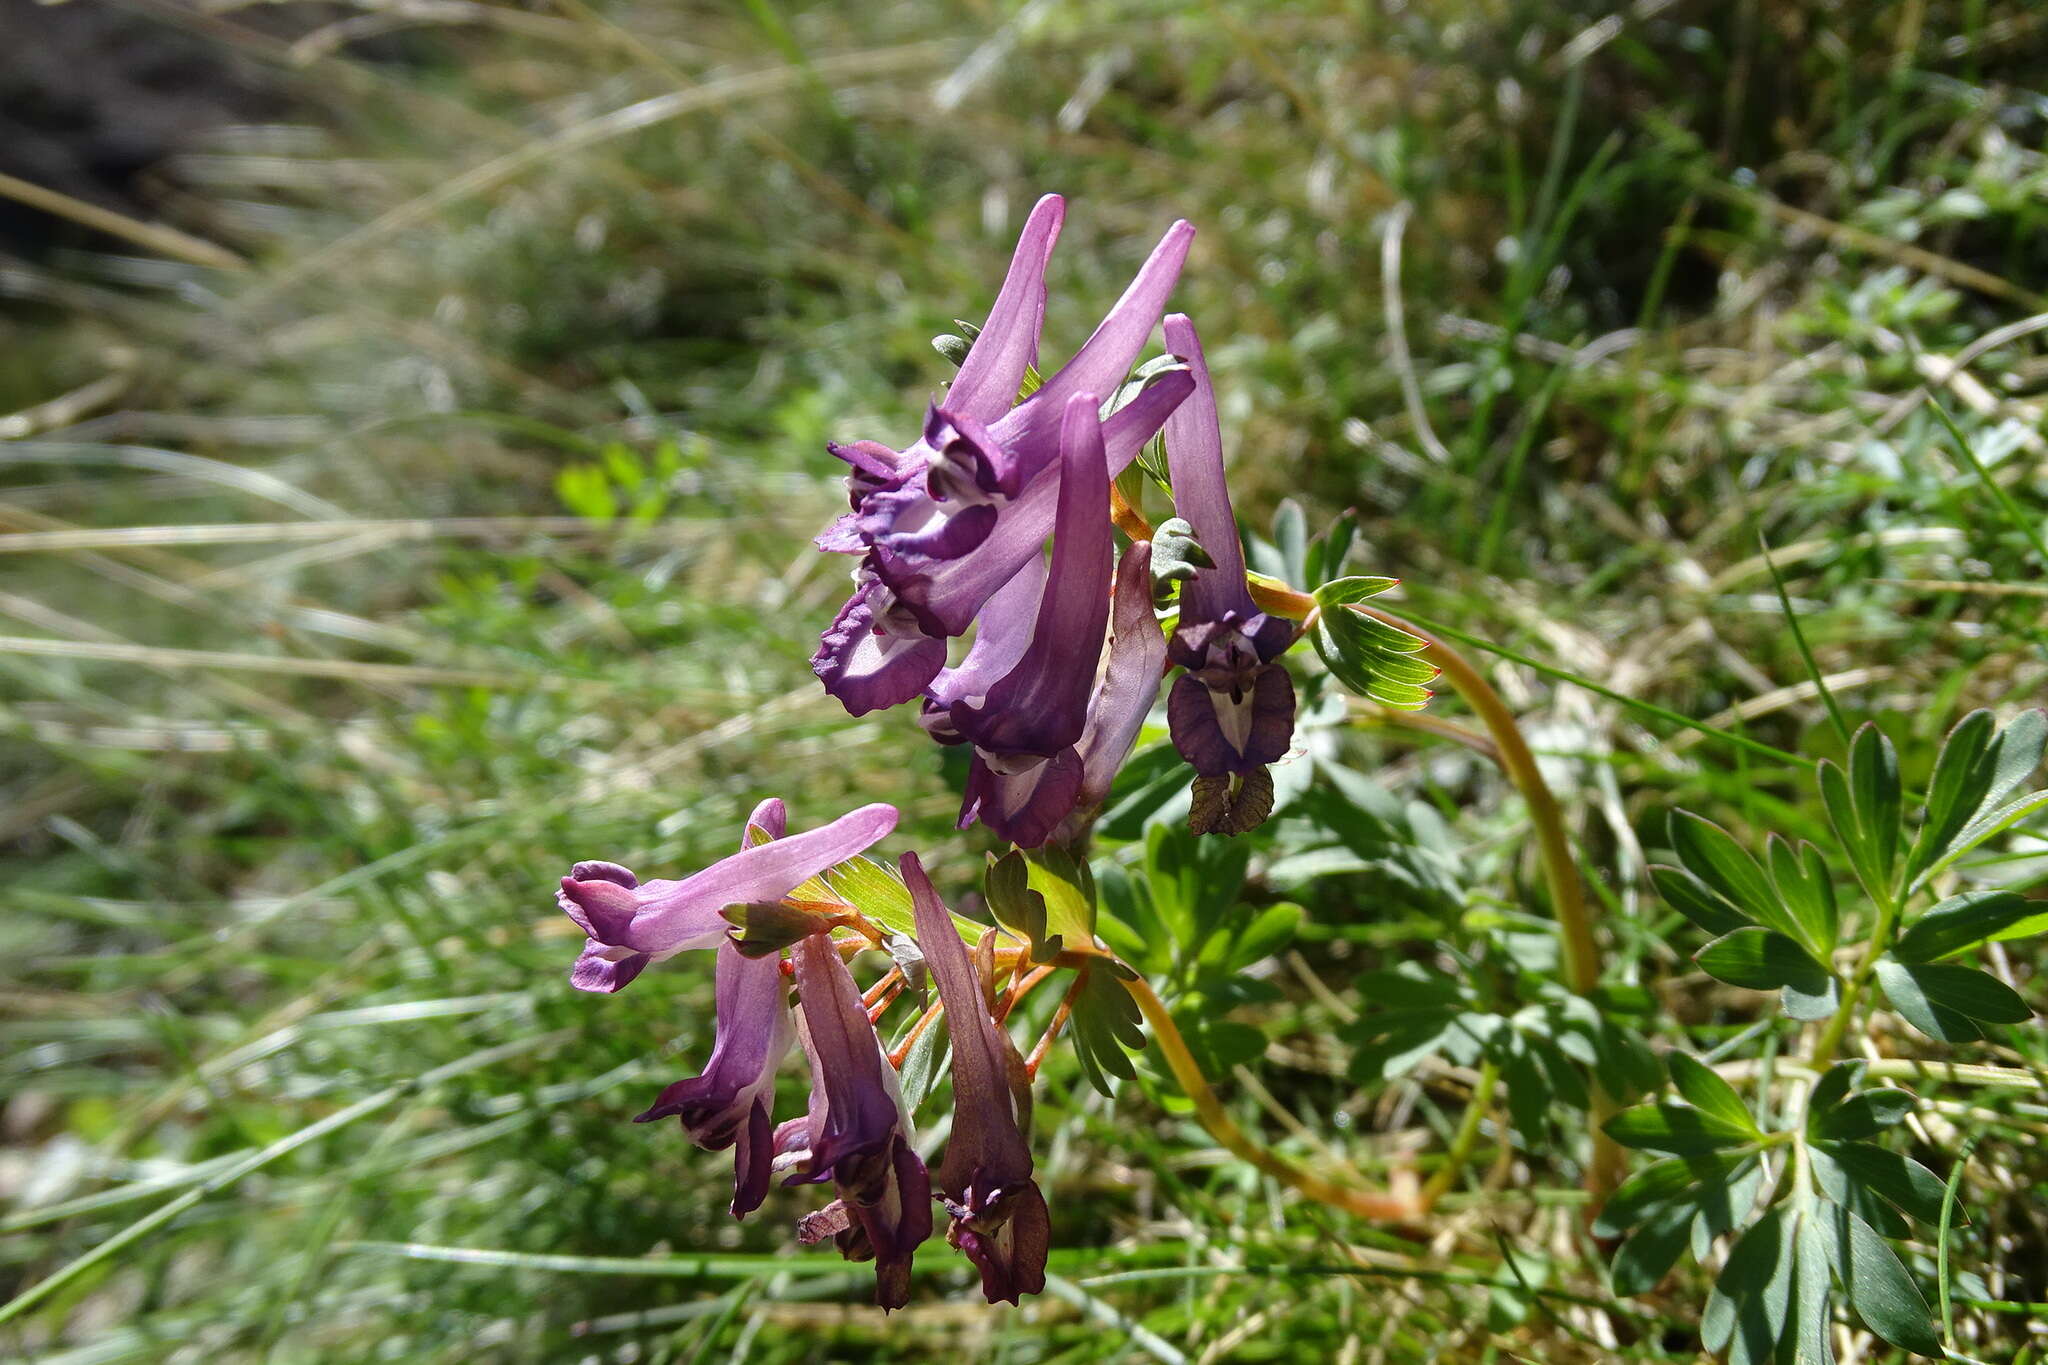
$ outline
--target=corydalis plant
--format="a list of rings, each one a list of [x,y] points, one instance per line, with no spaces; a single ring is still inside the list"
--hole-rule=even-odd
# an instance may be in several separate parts
[[[1840,1060],[1847,1049],[1876,1052],[1876,1017],[1887,1010],[1932,1044],[1969,1045],[2033,1017],[2011,985],[1963,960],[1985,947],[2048,929],[2040,904],[1996,887],[1956,885],[1968,854],[2048,803],[2048,793],[2015,794],[2042,759],[2048,713],[2025,711],[2001,731],[1988,711],[1976,711],[1953,728],[1939,754],[1917,822],[1910,820],[1897,757],[1884,733],[1867,724],[1852,739],[1846,769],[1826,760],[1817,766],[1819,793],[1840,857],[1769,834],[1761,863],[1721,826],[1683,811],[1673,814],[1670,840],[1678,865],[1653,868],[1656,885],[1672,905],[1712,937],[1695,960],[1715,980],[1775,995],[1784,1018],[1768,1062],[1740,1058],[1723,1069],[1758,1084],[1748,1100],[1721,1071],[1681,1052],[1669,1057],[1674,1098],[1621,1112],[1607,1128],[1624,1145],[1665,1157],[1628,1180],[1602,1214],[1596,1230],[1627,1235],[1613,1262],[1616,1290],[1634,1294],[1652,1288],[1688,1246],[1703,1260],[1722,1239],[1731,1243],[1701,1323],[1706,1347],[1741,1365],[1792,1357],[1816,1363],[1833,1361],[1832,1322],[1844,1305],[1884,1342],[1926,1356],[1946,1355],[1924,1296],[1896,1247],[1921,1226],[1967,1221],[1934,1171],[1887,1143],[1916,1108],[1915,1077],[2035,1084],[2028,1072],[1946,1067],[1943,1056]],[[1910,1054],[1926,1050],[1908,1035],[1897,1039]],[[1786,1080],[1782,1097],[1767,1083]]]
[[[876,1263],[876,1302],[889,1309],[907,1302],[914,1253],[934,1228],[934,1198],[992,1302],[1042,1290],[1052,1223],[1030,1148],[1031,1083],[1064,1028],[1085,1077],[1109,1094],[1151,1032],[1162,1058],[1220,1144],[1311,1197],[1371,1218],[1413,1218],[1416,1200],[1333,1182],[1260,1148],[1238,1129],[1208,1087],[1197,1047],[1215,1064],[1230,1025],[1199,1023],[1191,1047],[1165,1001],[1099,937],[1097,889],[1083,845],[1174,669],[1164,717],[1172,748],[1193,770],[1191,834],[1244,834],[1263,823],[1276,802],[1269,767],[1290,753],[1297,693],[1281,656],[1309,630],[1338,681],[1397,705],[1419,706],[1434,668],[1406,657],[1424,642],[1391,627],[1352,625],[1357,604],[1392,581],[1337,577],[1351,539],[1347,521],[1285,573],[1318,589],[1304,592],[1249,575],[1227,486],[1216,398],[1200,338],[1187,316],[1165,317],[1166,353],[1133,369],[1163,311],[1193,230],[1176,223],[1090,340],[1043,383],[1034,366],[1045,305],[1045,272],[1064,206],[1051,196],[1034,208],[997,301],[908,448],[861,442],[831,448],[848,466],[849,511],[817,539],[821,549],[859,555],[854,594],[824,635],[813,668],[853,715],[915,700],[932,739],[971,748],[960,826],[978,823],[1017,847],[990,859],[982,884],[995,927],[952,916],[919,859],[904,854],[899,875],[858,855],[893,828],[895,811],[872,806],[791,836],[779,801],[757,810],[738,853],[684,880],[644,883],[615,863],[581,863],[562,884],[561,904],[589,937],[571,979],[585,991],[618,991],[651,963],[691,948],[717,948],[715,1045],[702,1074],[669,1086],[641,1118],[675,1117],[700,1146],[735,1149],[734,1216],[754,1213],[777,1174],[789,1185],[831,1184],[834,1199],[798,1220],[797,1236]],[[1175,516],[1156,530],[1114,481],[1156,434],[1165,454],[1145,468],[1172,496]],[[1064,998],[1027,1056],[1006,1028],[1019,1002],[1058,972],[1072,973]],[[950,1039],[952,1117],[942,1156],[920,1147],[912,1118],[939,1085],[940,1038]],[[775,1125],[774,1074],[794,1039],[809,1060],[809,1104]],[[1265,914],[1231,959],[1242,970],[1278,950],[1295,921]],[[885,1042],[877,1027],[928,973],[938,997]],[[1184,1001],[1223,996],[1214,980],[1177,971]],[[851,968],[888,963],[864,991]]]

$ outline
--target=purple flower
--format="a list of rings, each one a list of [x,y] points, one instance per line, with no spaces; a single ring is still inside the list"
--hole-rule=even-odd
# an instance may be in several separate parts
[[[862,1001],[860,990],[827,934],[802,938],[792,950],[801,1010],[799,1030],[811,1064],[813,1091],[808,1116],[783,1126],[774,1134],[777,1167],[793,1170],[787,1184],[833,1181],[839,1200],[800,1223],[799,1238],[811,1242],[832,1234],[847,1260],[876,1260],[876,1303],[889,1310],[907,1303],[913,1252],[932,1232],[930,1181],[925,1165],[912,1148],[912,1129],[896,1081]]]
[[[1294,639],[1290,622],[1257,611],[1246,586],[1243,556],[1223,470],[1222,443],[1214,393],[1197,333],[1185,314],[1167,317],[1164,330],[1169,350],[1184,361],[1195,378],[1195,391],[1165,422],[1169,470],[1178,514],[1188,522],[1215,567],[1200,569],[1182,589],[1180,619],[1168,649],[1171,661],[1185,670],[1169,690],[1168,717],[1173,744],[1202,778],[1250,774],[1285,755],[1292,740],[1295,709],[1294,689],[1285,668],[1274,662]]]
[[[733,1216],[740,1219],[760,1206],[769,1188],[773,1155],[771,1111],[775,1072],[795,1037],[778,955],[749,959],[728,941],[717,948],[715,1042],[703,1074],[667,1086],[648,1110],[635,1119],[640,1123],[676,1116],[697,1146],[714,1151],[736,1146]]]
[[[609,862],[579,862],[562,881],[557,903],[589,936],[572,972],[572,985],[585,991],[616,992],[635,979],[648,964],[686,950],[716,947],[732,927],[721,913],[729,905],[777,902],[815,875],[863,851],[893,830],[899,814],[893,806],[877,803],[860,808],[816,830],[785,838],[773,837],[785,819],[780,801],[764,802],[749,822],[770,836],[681,881],[658,880],[642,884],[630,870]]]
[[[826,688],[856,715],[914,699],[937,679],[945,663],[943,640],[966,633],[985,604],[1039,555],[1056,519],[1062,429],[1074,396],[1114,392],[1149,336],[1186,256],[1194,229],[1181,221],[1168,231],[1125,293],[1080,351],[1022,403],[1015,396],[1037,352],[1045,306],[1045,270],[1064,215],[1064,200],[1046,195],[1028,219],[998,298],[943,402],[929,410],[921,439],[900,453],[872,441],[830,448],[849,465],[850,511],[817,539],[821,549],[863,554],[853,597],[823,636],[812,666]],[[1101,436],[1111,477],[1129,463],[1193,387],[1192,378],[1176,371],[1156,379],[1103,423]]]
[[[951,1219],[948,1240],[978,1265],[987,1302],[1010,1301],[1043,1291],[1050,1238],[1049,1214],[1033,1176],[1034,1164],[1026,1136],[1030,1109],[1029,1077],[1007,1033],[992,1019],[980,980],[961,937],[914,854],[905,853],[898,864],[912,898],[918,943],[937,987],[950,1027],[955,1114],[938,1178]]]
[[[1028,757],[1050,758],[1073,746],[1085,728],[1087,703],[1108,623],[1110,579],[1114,560],[1099,404],[1094,394],[1081,393],[1069,400],[1061,430],[1061,466],[1052,560],[1036,609],[1030,639],[1016,663],[980,696],[963,696],[949,707],[954,728],[987,759],[1000,763]],[[1015,622],[989,621],[990,628],[1005,633],[1015,629]]]
[[[1151,597],[1151,543],[1139,540],[1126,549],[1116,573],[1109,655],[1088,705],[1085,728],[1074,747],[1042,763],[1006,773],[978,752],[971,766],[960,821],[962,828],[978,819],[998,835],[1024,848],[1042,845],[1073,811],[1102,803],[1152,707],[1167,660],[1167,643],[1154,616]]]
[[[775,1072],[796,1036],[777,955],[749,959],[729,941],[718,945],[715,978],[715,1039],[712,1053],[701,1075],[667,1086],[636,1123],[676,1116],[697,1146],[715,1151],[736,1145],[735,1182],[731,1211],[737,1219],[759,1207],[769,1188],[773,1153],[771,1113]],[[743,836],[742,850],[786,835],[786,812],[782,801],[772,798],[758,805]]]

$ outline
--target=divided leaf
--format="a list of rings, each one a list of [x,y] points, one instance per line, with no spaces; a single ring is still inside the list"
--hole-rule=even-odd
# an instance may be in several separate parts
[[[1865,723],[1852,742],[1848,773],[1825,759],[1819,766],[1819,785],[1830,822],[1864,889],[1873,899],[1883,904],[1893,900],[1894,876],[1899,852],[1902,793],[1895,750],[1874,724]]]
[[[1787,907],[1800,930],[1800,939],[1823,960],[1833,952],[1838,940],[1839,914],[1826,861],[1818,848],[1802,840],[1797,849],[1774,833],[1767,838],[1767,857],[1771,878],[1781,903]]]
[[[1941,1359],[1945,1354],[1933,1325],[1926,1301],[1889,1244],[1864,1220],[1846,1209],[1842,1214],[1846,1235],[1842,1237],[1840,1275],[1852,1306],[1876,1335],[1898,1348]]]
[[[2007,798],[2039,765],[2048,735],[2048,713],[2035,708],[2022,713],[2002,731],[1993,734],[1994,720],[1987,710],[1974,711],[1953,728],[1944,743],[1930,786],[1925,819],[1907,861],[1907,885],[1916,885],[2043,802],[2039,795],[2004,805]]]
[[[1751,921],[1794,938],[1800,937],[1800,927],[1759,865],[1724,828],[1682,808],[1671,813],[1670,836],[1676,853],[1683,867]]]
[[[1824,1154],[1838,1167],[1845,1180],[1877,1193],[1912,1218],[1931,1224],[1939,1222],[1945,1191],[1942,1182],[1920,1162],[1866,1142],[1843,1140],[1819,1140],[1812,1150]]]
[[[1414,710],[1426,705],[1431,695],[1425,685],[1438,675],[1438,669],[1415,656],[1427,647],[1422,639],[1346,607],[1336,606],[1319,611],[1310,641],[1330,672],[1348,689],[1390,708]]]
[[[1140,1050],[1145,1045],[1139,1010],[1127,991],[1106,971],[1093,969],[1083,972],[1080,989],[1075,994],[1071,1017],[1072,1039],[1084,1073],[1090,1084],[1106,1097],[1112,1094],[1109,1075],[1129,1080],[1136,1072],[1125,1050]]]
[[[1691,1107],[1667,1102],[1633,1107],[1613,1116],[1605,1125],[1605,1132],[1617,1142],[1628,1147],[1685,1156],[1700,1155],[1753,1142],[1756,1137],[1753,1123],[1738,1122]]]
[[[1969,1042],[1985,1037],[1981,1023],[2022,1023],[2032,1018],[2032,1011],[2017,993],[1987,973],[1959,965],[1934,963],[1904,963],[1887,956],[1876,963],[1875,976],[1887,1000],[1902,1017],[1924,1034],[1945,1042]]]
[[[1653,884],[1666,901],[1696,925],[1711,935],[1719,936],[1747,926],[1749,921],[1739,910],[1697,877],[1682,868],[1654,864],[1649,869]]]
[[[1725,935],[1700,950],[1695,959],[1703,970],[1718,980],[1750,990],[1783,991],[1782,1002],[1788,1016],[1803,1020],[1824,1018],[1832,1014],[1839,1004],[1839,987],[1836,978],[1798,943],[1783,934],[1752,926]]]
[[[1893,945],[1890,956],[1904,963],[1926,963],[1952,956],[2001,936],[2004,931],[2041,912],[2041,907],[2014,892],[1987,890],[1960,893],[1939,903],[1914,920]]]
[[[1686,1053],[1673,1051],[1668,1057],[1667,1062],[1673,1082],[1680,1095],[1702,1113],[1749,1133],[1753,1137],[1761,1137],[1748,1108],[1730,1084],[1706,1065]]]

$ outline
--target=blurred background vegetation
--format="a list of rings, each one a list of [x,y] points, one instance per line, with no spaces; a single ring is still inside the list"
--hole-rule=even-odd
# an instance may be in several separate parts
[[[959,776],[900,714],[847,723],[804,663],[844,589],[844,566],[806,543],[842,503],[826,438],[904,440],[947,369],[927,339],[984,311],[1025,210],[1048,189],[1073,203],[1053,275],[1047,353],[1076,342],[1173,217],[1201,227],[1176,303],[1204,326],[1245,519],[1263,527],[1282,497],[1363,518],[1363,571],[1402,577],[1398,608],[1517,651],[1492,673],[1545,752],[1605,911],[1614,979],[1644,984],[1699,1039],[1756,1014],[1698,976],[1642,875],[1675,802],[1743,828],[1818,831],[1801,771],[1720,736],[1818,756],[1834,748],[1759,545],[1768,542],[1822,672],[1852,718],[1884,719],[1917,786],[1941,733],[1967,708],[2042,698],[2048,14],[2025,0],[1313,0],[1255,5],[1095,1],[364,0],[359,5],[0,0],[0,1154],[0,1291],[89,1262],[0,1334],[0,1355],[53,1361],[912,1360],[1694,1359],[1697,1272],[1611,1314],[1598,1263],[1554,1165],[1491,1144],[1429,1251],[1296,1202],[1215,1150],[1149,1078],[1105,1103],[1057,1061],[1040,1087],[1039,1150],[1056,1229],[1055,1292],[1021,1310],[982,1308],[957,1257],[927,1251],[914,1306],[885,1321],[835,1257],[785,1252],[795,1195],[734,1226],[720,1160],[626,1119],[705,1051],[709,974],[670,969],[613,999],[575,996],[552,881],[576,857],[681,873],[728,848],[755,800],[782,793],[803,825],[870,798],[901,803],[911,844],[964,891],[984,840],[951,830]],[[1244,1120],[1311,1160],[1326,1146],[1382,1173],[1454,1124],[1469,1079],[1443,1067],[1362,1093],[1332,1039],[1358,969],[1426,952],[1449,916],[1535,903],[1522,810],[1481,767],[1413,732],[1360,725],[1334,739],[1448,873],[1431,882],[1399,846],[1303,884],[1255,851],[1250,895],[1309,906],[1278,1002],[1239,1012],[1267,1046],[1227,1087]],[[1978,1141],[1962,1255],[2004,1266],[1958,1315],[1987,1358],[2011,1358],[2048,1295],[2041,1107],[1971,1100],[1944,1131]],[[1919,398],[1927,385],[1972,438],[1976,471]],[[649,1276],[600,1258],[706,1252]],[[1703,723],[1690,731],[1560,673]]]

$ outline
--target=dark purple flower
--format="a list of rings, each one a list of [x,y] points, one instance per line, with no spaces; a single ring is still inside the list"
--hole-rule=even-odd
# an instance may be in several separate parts
[[[716,973],[716,1034],[712,1054],[701,1075],[666,1086],[652,1106],[634,1120],[642,1123],[675,1116],[698,1146],[715,1152],[736,1145],[733,1215],[739,1219],[760,1206],[769,1188],[773,1153],[771,1111],[774,1094],[774,1074],[795,1037],[778,955],[748,959],[730,941],[718,947]]]
[[[944,668],[947,653],[944,639],[927,634],[864,563],[856,572],[854,593],[822,636],[812,667],[830,694],[839,699],[852,717],[896,705],[918,695]]]
[[[1116,573],[1108,657],[1088,705],[1086,725],[1076,746],[1040,764],[1005,773],[978,753],[971,766],[960,821],[962,828],[978,819],[998,835],[1024,848],[1042,845],[1074,810],[1102,803],[1152,707],[1167,660],[1167,645],[1151,607],[1151,542],[1138,541],[1126,549]]]
[[[779,901],[816,874],[861,852],[893,830],[899,812],[891,805],[876,803],[858,809],[820,828],[797,835],[743,846],[742,850],[681,881],[658,880],[642,884],[629,869],[607,862],[579,862],[561,882],[557,903],[589,936],[572,972],[572,984],[585,991],[615,992],[631,982],[649,964],[687,950],[716,947],[732,927],[721,913],[728,905]],[[780,801],[760,806],[750,826],[760,823],[771,835],[782,818]]]
[[[1281,759],[1289,749],[1294,724],[1295,696],[1289,675],[1281,665],[1261,660],[1242,622],[1230,619],[1181,627],[1168,645],[1170,659],[1188,670],[1175,680],[1168,694],[1168,722],[1175,747],[1200,776],[1242,775]],[[1230,666],[1216,664],[1217,659],[1233,661]]]
[[[802,938],[792,950],[801,1011],[799,1031],[810,1061],[813,1084],[810,1111],[804,1119],[783,1125],[774,1135],[777,1168],[793,1171],[787,1184],[834,1182],[840,1210],[829,1207],[800,1224],[800,1235],[815,1241],[830,1232],[848,1260],[876,1260],[876,1303],[889,1310],[907,1303],[913,1252],[933,1231],[929,1174],[912,1147],[912,1129],[891,1068],[861,1000],[861,992],[827,934]]]
[[[1059,196],[1046,196],[1027,220],[1002,290],[946,396],[929,411],[921,439],[900,453],[868,441],[831,449],[849,464],[850,511],[817,539],[822,549],[864,554],[854,597],[825,634],[812,664],[827,690],[857,714],[911,700],[925,690],[944,665],[943,639],[966,634],[985,604],[1039,555],[1056,519],[1060,434],[1075,395],[1111,393],[1121,383],[1160,315],[1187,252],[1194,229],[1183,221],[1170,229],[1117,304],[1074,358],[1020,403],[1017,390],[1036,354],[1045,306],[1045,269],[1065,211]],[[1110,476],[1128,464],[1194,384],[1176,370],[1151,382],[1101,425]]]
[[[718,946],[715,977],[715,1037],[712,1053],[701,1075],[665,1087],[652,1106],[634,1121],[643,1123],[674,1116],[699,1146],[714,1151],[736,1146],[734,1195],[730,1210],[737,1219],[759,1207],[769,1188],[773,1153],[771,1120],[775,1072],[796,1036],[778,955],[749,959],[728,940]],[[743,835],[742,850],[786,835],[786,812],[782,801],[772,798],[757,806]]]
[[[1181,591],[1179,621],[1168,649],[1171,661],[1186,670],[1169,691],[1168,720],[1174,745],[1201,777],[1245,776],[1284,756],[1292,740],[1296,700],[1290,677],[1275,660],[1293,642],[1293,626],[1285,620],[1258,612],[1249,594],[1237,527],[1224,475],[1221,435],[1214,393],[1197,333],[1185,314],[1165,319],[1168,350],[1184,361],[1195,379],[1194,393],[1166,420],[1166,445],[1177,513],[1189,523],[1214,566],[1198,570]]]
[[[1062,454],[1052,560],[1037,606],[1030,641],[1013,667],[978,696],[963,696],[949,707],[954,728],[980,751],[1000,762],[1024,756],[1052,757],[1076,743],[1085,727],[1087,704],[1108,623],[1113,547],[1098,399],[1084,392],[1068,401],[1061,437]],[[988,624],[1001,633],[1015,627],[997,619]]]
[[[1049,1217],[1044,1199],[1033,1178],[1034,1165],[1026,1134],[1030,1110],[1030,1080],[1008,1034],[992,1019],[980,979],[961,937],[914,854],[904,854],[899,866],[912,898],[918,942],[943,1003],[950,1030],[955,1113],[938,1177],[951,1220],[947,1239],[978,1265],[987,1302],[1010,1301],[1043,1291],[1050,1238]]]

